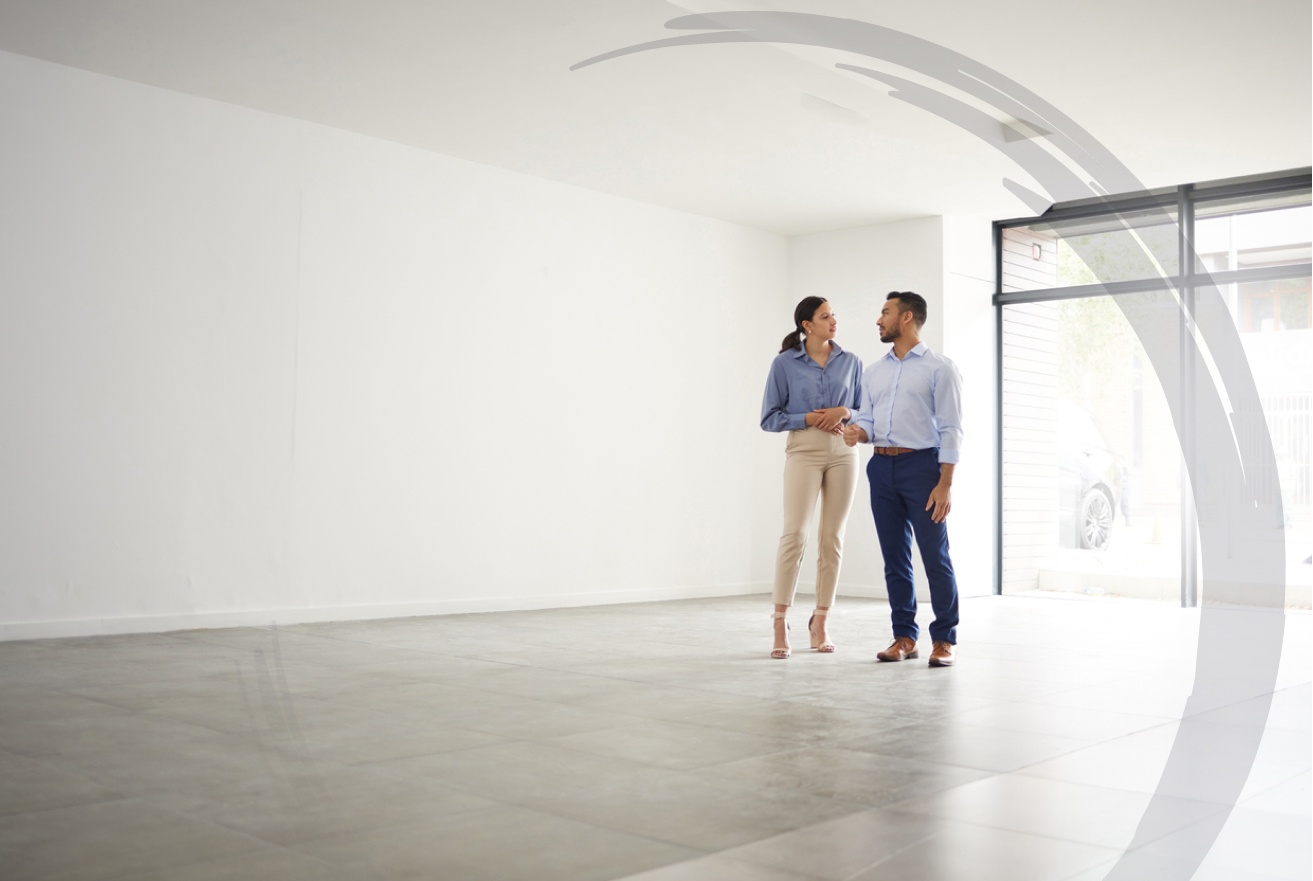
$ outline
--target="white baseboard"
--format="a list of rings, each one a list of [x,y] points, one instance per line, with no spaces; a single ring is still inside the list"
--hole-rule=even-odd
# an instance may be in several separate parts
[[[129,617],[97,618],[26,622],[0,622],[0,642],[22,640],[170,632],[181,630],[282,625],[488,612],[531,610],[760,594],[770,594],[768,583],[729,584],[513,597],[473,597],[430,602],[286,609],[260,609]],[[863,592],[853,591],[853,595],[864,596]]]

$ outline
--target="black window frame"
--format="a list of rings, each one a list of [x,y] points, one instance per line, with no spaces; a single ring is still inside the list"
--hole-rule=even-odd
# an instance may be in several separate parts
[[[1189,313],[1193,308],[1195,291],[1200,287],[1313,276],[1313,263],[1248,268],[1209,273],[1196,268],[1193,249],[1196,206],[1227,199],[1313,192],[1313,168],[1306,168],[1218,180],[1054,204],[1041,215],[993,221],[992,229],[994,260],[996,446],[995,453],[995,567],[992,593],[1001,596],[1003,579],[1004,486],[1003,362],[1004,306],[1167,289],[1177,290]],[[1004,231],[1010,228],[1106,216],[1110,217],[1154,210],[1174,211],[1178,219],[1178,259],[1175,274],[1112,282],[1020,291],[1004,291]],[[1197,570],[1198,536],[1194,510],[1183,488],[1181,501],[1182,533],[1181,562],[1181,606],[1194,608],[1199,602]],[[1190,374],[1192,365],[1182,364],[1183,370]]]

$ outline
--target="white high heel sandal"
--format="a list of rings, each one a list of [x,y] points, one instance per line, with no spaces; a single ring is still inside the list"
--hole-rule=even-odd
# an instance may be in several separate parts
[[[814,610],[811,618],[809,618],[808,625],[809,634],[811,639],[811,648],[822,653],[833,653],[836,649],[834,643],[828,640],[820,641],[812,625],[814,621],[817,617],[824,617],[828,616],[830,609],[823,610],[818,608]]]
[[[774,648],[771,652],[770,657],[774,659],[789,659],[791,656],[791,649],[787,647],[783,648]],[[781,620],[786,618],[786,614],[782,612],[774,612],[771,616],[772,620]],[[785,621],[786,629],[786,639],[789,629],[788,621]]]

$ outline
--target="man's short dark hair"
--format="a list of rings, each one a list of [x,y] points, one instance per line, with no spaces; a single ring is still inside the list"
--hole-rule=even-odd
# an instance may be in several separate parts
[[[927,319],[927,304],[925,299],[918,294],[909,291],[895,292],[887,294],[887,300],[898,300],[900,312],[910,311],[918,328],[922,327]]]

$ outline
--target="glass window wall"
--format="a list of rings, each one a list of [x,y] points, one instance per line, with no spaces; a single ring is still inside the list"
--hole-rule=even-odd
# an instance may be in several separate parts
[[[1313,287],[1310,283],[1313,229],[1308,172],[1302,171],[1261,180],[1204,184],[1097,205],[1057,206],[1042,217],[996,224],[1001,395],[999,589],[1004,592],[1048,591],[1198,602],[1199,590],[1195,513],[1172,412],[1149,357],[1122,311],[1152,302],[1179,314],[1176,303],[1220,297],[1233,320],[1256,387],[1259,414],[1226,401],[1238,444],[1265,431],[1271,442],[1274,462],[1247,466],[1260,505],[1272,500],[1287,553],[1287,604],[1307,608],[1313,580],[1313,518],[1310,447],[1313,388]],[[1213,382],[1184,361],[1179,366],[1186,383]],[[1163,343],[1180,359],[1186,347],[1171,339]]]

